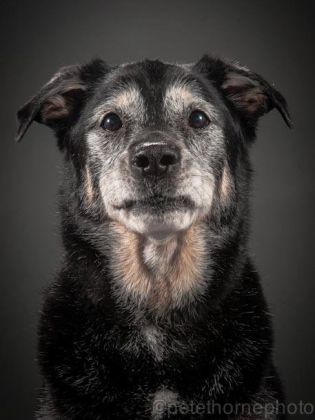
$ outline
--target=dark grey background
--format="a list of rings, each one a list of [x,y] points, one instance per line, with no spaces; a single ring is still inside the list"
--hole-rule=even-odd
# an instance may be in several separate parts
[[[314,380],[315,355],[314,334],[314,225],[315,203],[313,178],[315,153],[314,128],[314,1],[253,1],[119,1],[43,1],[2,1],[0,7],[0,30],[2,34],[1,59],[1,141],[0,146],[1,254],[1,366],[0,375],[1,419],[32,419],[36,390],[40,383],[36,365],[36,330],[42,290],[52,279],[60,258],[56,194],[60,170],[60,159],[52,133],[47,128],[35,124],[20,146],[13,143],[16,109],[44,83],[62,65],[84,62],[97,55],[113,63],[149,58],[160,58],[167,61],[190,62],[197,59],[206,51],[237,59],[275,84],[288,100],[295,121],[295,129],[290,131],[275,111],[261,121],[258,141],[251,151],[256,173],[254,182],[251,251],[262,276],[262,280],[274,319],[276,338],[275,357],[285,384],[289,401],[315,401]]]

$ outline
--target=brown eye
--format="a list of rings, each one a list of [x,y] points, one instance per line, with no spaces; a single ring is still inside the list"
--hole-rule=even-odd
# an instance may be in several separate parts
[[[106,114],[101,123],[101,126],[104,130],[115,131],[119,130],[122,126],[122,122],[119,116],[115,113],[111,112],[111,113]]]
[[[209,125],[210,121],[206,114],[202,111],[198,110],[194,110],[190,115],[189,120],[189,124],[192,128],[199,129],[204,128]]]

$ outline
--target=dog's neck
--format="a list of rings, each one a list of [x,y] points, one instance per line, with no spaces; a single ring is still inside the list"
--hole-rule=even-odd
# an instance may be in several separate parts
[[[224,176],[218,198],[214,199],[211,214],[203,220],[195,223],[187,230],[177,234],[164,241],[157,241],[128,230],[124,225],[92,212],[93,208],[91,203],[82,214],[79,200],[73,201],[69,184],[62,195],[62,207],[66,208],[63,238],[65,247],[76,264],[78,260],[86,261],[85,257],[90,249],[91,265],[96,264],[101,279],[105,275],[110,277],[102,280],[114,293],[113,298],[127,308],[135,306],[146,309],[163,317],[167,311],[188,314],[198,310],[202,311],[204,306],[197,303],[204,303],[211,297],[211,305],[206,304],[207,308],[214,305],[216,298],[219,302],[240,277],[247,258],[247,219],[242,215],[247,214],[247,196],[236,206],[237,200],[231,197],[230,184]],[[102,293],[97,299],[102,299]]]
[[[148,308],[160,314],[171,309],[182,308],[186,306],[193,307],[192,303],[201,298],[205,287],[204,273],[207,263],[207,248],[204,228],[202,223],[197,223],[184,232],[179,233],[163,241],[158,241],[140,235],[129,230],[121,224],[114,222],[111,225],[112,236],[116,242],[112,250],[111,269],[114,280],[114,290],[117,298],[121,301],[132,301],[137,305]]]

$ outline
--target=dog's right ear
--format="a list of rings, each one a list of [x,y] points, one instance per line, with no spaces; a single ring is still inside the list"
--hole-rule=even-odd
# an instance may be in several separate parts
[[[18,127],[16,137],[16,141],[20,141],[33,121],[48,125],[57,131],[61,128],[67,127],[78,112],[83,104],[87,96],[87,92],[97,80],[107,72],[108,67],[101,59],[97,59],[84,66],[74,65],[61,68],[52,78],[52,79],[41,88],[38,94],[33,97],[23,106],[17,111]]]
[[[293,127],[286,100],[278,90],[259,75],[244,67],[242,67],[236,63],[225,61],[205,55],[192,67],[213,83],[226,99],[229,104],[244,118],[249,122],[255,124],[260,117],[273,109],[277,109],[288,126]]]

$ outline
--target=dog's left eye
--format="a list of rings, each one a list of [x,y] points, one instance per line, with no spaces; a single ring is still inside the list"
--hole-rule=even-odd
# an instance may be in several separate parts
[[[101,126],[104,130],[115,131],[119,130],[122,126],[122,122],[119,116],[115,113],[111,112],[111,113],[106,114],[101,123]]]
[[[190,115],[189,120],[189,124],[192,128],[201,129],[199,128],[204,128],[209,125],[210,121],[206,114],[203,111],[199,110],[194,110]]]

